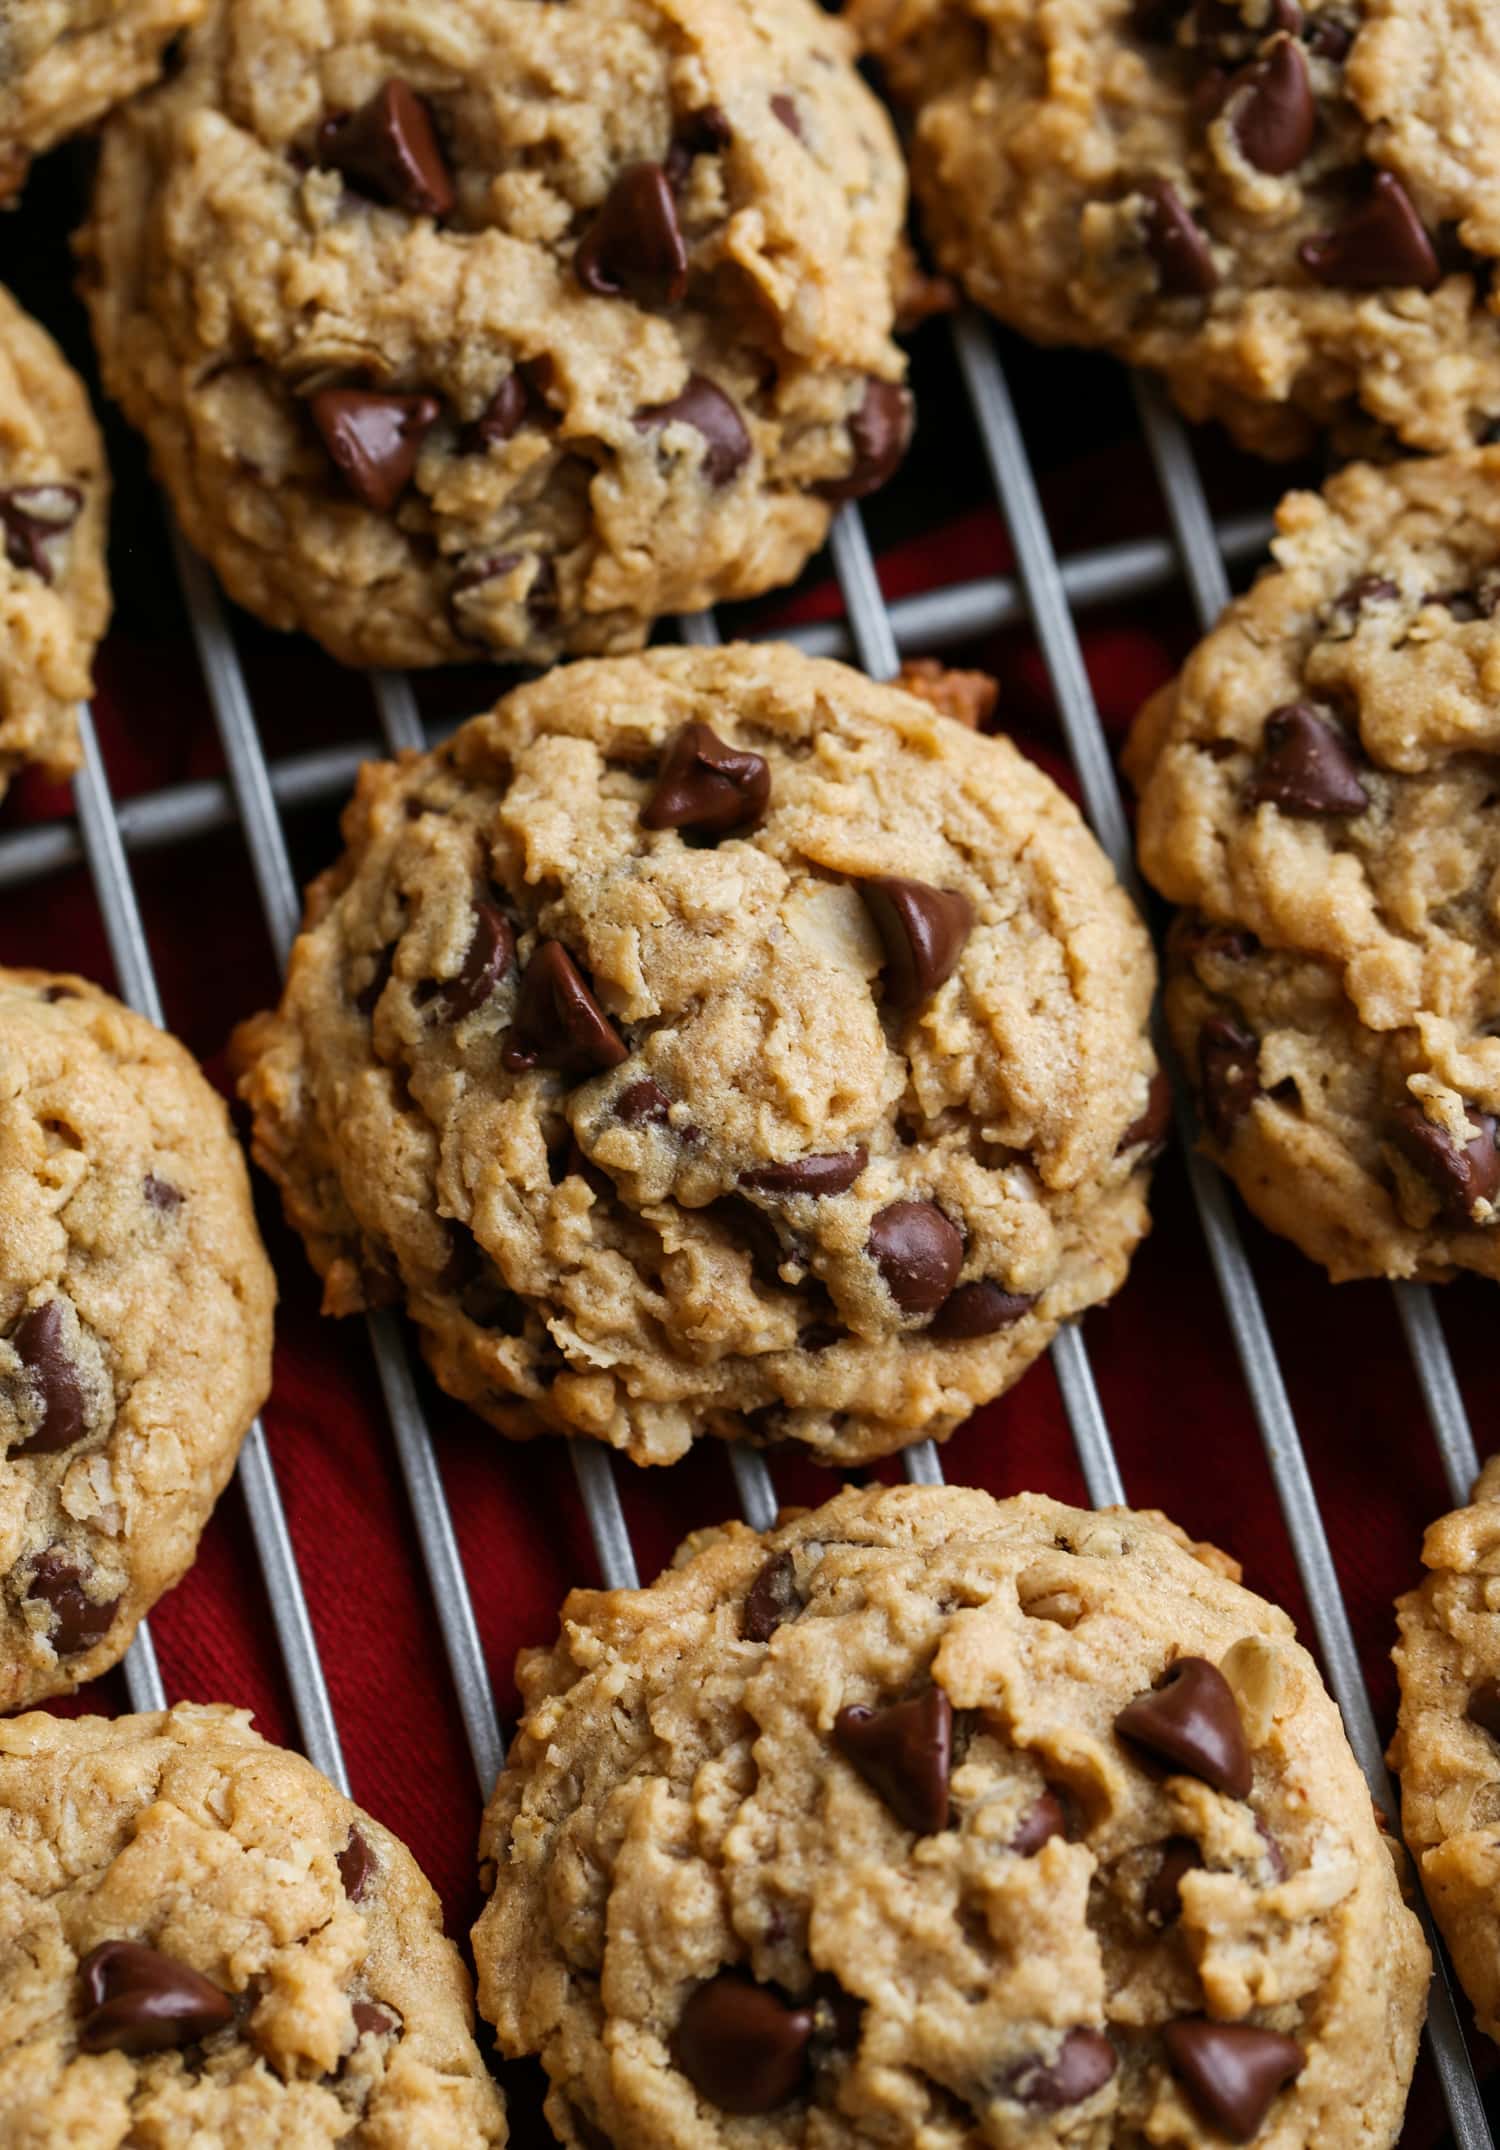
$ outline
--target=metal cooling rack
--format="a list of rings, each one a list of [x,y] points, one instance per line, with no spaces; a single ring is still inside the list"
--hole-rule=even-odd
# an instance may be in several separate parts
[[[1186,580],[1201,623],[1211,624],[1229,597],[1229,569],[1263,553],[1271,523],[1258,515],[1214,525],[1188,438],[1155,383],[1137,381],[1135,395],[1174,537],[1133,541],[1058,561],[1006,379],[988,324],[966,315],[952,327],[955,351],[1018,566],[1017,576],[986,578],[884,604],[859,510],[842,509],[829,543],[846,619],[794,631],[787,638],[812,654],[852,657],[874,678],[893,675],[902,649],[925,654],[1029,619],[1043,652],[1088,818],[1127,887],[1140,896],[1122,797],[1081,655],[1076,614]],[[364,758],[430,743],[406,678],[377,674],[371,684],[378,737],[268,763],[221,597],[204,565],[175,539],[178,572],[226,761],[227,778],[170,787],[115,808],[88,710],[80,711],[84,759],[74,787],[76,818],[0,836],[0,888],[17,886],[81,860],[93,878],[123,998],[155,1022],[162,1013],[127,856],[241,823],[274,952],[284,966],[301,914],[281,816],[292,807],[346,795]],[[1397,1811],[1330,1547],[1270,1330],[1223,1177],[1195,1151],[1192,1110],[1177,1080],[1177,1125],[1192,1192],[1312,1617],[1323,1665],[1373,1796],[1388,1814]],[[480,1789],[487,1796],[503,1757],[500,1727],[438,1463],[399,1321],[380,1313],[366,1323]],[[305,1751],[328,1776],[348,1788],[339,1737],[265,1437],[257,1421],[237,1466]],[[1453,1502],[1465,1503],[1479,1463],[1464,1404],[1431,1293],[1419,1286],[1394,1285],[1397,1308]],[[1053,1363],[1089,1497],[1097,1506],[1128,1499],[1081,1332],[1065,1326],[1052,1346]],[[1495,2150],[1441,1954],[1437,1949],[1427,2035],[1459,2150]],[[575,1441],[571,1458],[602,1577],[611,1588],[639,1581],[611,1451]],[[774,1521],[778,1499],[763,1456],[739,1447],[729,1457],[744,1516],[757,1529]],[[124,1666],[133,1707],[161,1708],[166,1700],[147,1625],[143,1622]],[[903,1452],[912,1482],[942,1483],[937,1449],[924,1441]],[[682,640],[709,645],[719,638],[711,615],[679,622]]]

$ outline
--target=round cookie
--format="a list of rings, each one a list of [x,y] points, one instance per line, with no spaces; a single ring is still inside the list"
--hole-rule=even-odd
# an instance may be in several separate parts
[[[345,822],[346,856],[314,886],[279,1012],[243,1027],[235,1042],[259,1160],[278,1181],[336,1314],[404,1297],[440,1382],[508,1434],[585,1433],[652,1463],[675,1459],[697,1434],[804,1443],[828,1459],[855,1461],[952,1428],[1017,1377],[1067,1318],[1116,1290],[1146,1224],[1146,1181],[1165,1106],[1146,1029],[1154,970],[1145,931],[1071,803],[1006,741],[973,733],[908,694],[778,646],[672,649],[561,669],[516,691],[433,754],[365,767]]]
[[[20,191],[31,158],[83,129],[157,76],[170,39],[202,14],[206,0],[4,0],[0,7],[0,202]]]
[[[568,2150],[706,2150],[730,2144],[911,2147],[1256,2143],[1260,2150],[1386,2150],[1396,2140],[1425,2002],[1428,1956],[1331,1702],[1284,1614],[1238,1586],[1236,1565],[1154,1515],[1082,1512],[1033,1495],[998,1502],[969,1488],[854,1489],[760,1538],[739,1525],[697,1535],[647,1591],[571,1593],[557,1644],[520,1660],[525,1715],[483,1826],[482,1861],[494,1893],[474,1933],[482,2005],[508,2055],[538,2053],[552,2081],[547,2114]]]
[[[59,783],[78,766],[75,705],[91,692],[93,654],[108,622],[111,601],[105,562],[109,491],[102,446],[84,388],[51,338],[0,286],[0,799],[18,767],[36,761]]]
[[[282,2150],[477,2150],[506,2143],[505,2108],[474,2043],[469,1984],[431,1889],[405,1847],[301,1758],[261,1740],[244,1711],[184,1704],[160,1714],[62,1721],[40,1712],[0,1724],[0,1813],[6,1850],[0,1901],[0,2133],[8,2143],[59,2145],[276,2144]]]
[[[1491,1458],[1474,1486],[1471,1506],[1445,1516],[1426,1531],[1422,1556],[1429,1575],[1396,1606],[1401,1639],[1394,1651],[1401,1696],[1397,1733],[1388,1758],[1400,1777],[1404,1834],[1419,1866],[1422,1886],[1483,2032],[1500,2036],[1500,1853],[1493,1824],[1500,1809],[1500,1633],[1492,1577],[1500,1534],[1500,1458]]]
[[[1103,347],[1163,373],[1190,417],[1223,419],[1247,447],[1279,456],[1304,449],[1317,426],[1372,421],[1425,451],[1468,447],[1500,419],[1500,328],[1491,274],[1500,251],[1500,21],[1488,0],[1009,0],[851,0],[850,14],[914,116],[911,150],[915,185],[938,257],[980,303],[1035,340]]]
[[[824,538],[835,501],[873,489],[901,458],[910,418],[891,322],[905,199],[904,169],[885,114],[849,64],[849,34],[807,0],[458,0],[440,9],[288,9],[278,0],[227,0],[192,40],[183,72],[108,129],[86,255],[86,282],[107,385],[144,432],[184,527],[240,602],[278,627],[303,626],[347,662],[415,666],[494,655],[531,661],[638,646],[654,617],[789,582]]]
[[[1141,792],[1138,842],[1144,873],[1171,901],[1189,908],[1170,939],[1167,1011],[1175,1046],[1197,1087],[1206,1142],[1256,1213],[1341,1280],[1362,1275],[1440,1279],[1463,1267],[1500,1277],[1500,938],[1493,897],[1500,860],[1495,763],[1500,730],[1500,450],[1459,458],[1343,471],[1321,495],[1291,494],[1280,507],[1274,566],[1235,604],[1139,720],[1125,762]]]
[[[223,1105],[182,1046],[81,979],[0,970],[0,1710],[73,1689],[120,1660],[142,1615],[191,1565],[203,1525],[234,1464],[240,1441],[269,1389],[274,1283],[251,1212],[247,1175]]]

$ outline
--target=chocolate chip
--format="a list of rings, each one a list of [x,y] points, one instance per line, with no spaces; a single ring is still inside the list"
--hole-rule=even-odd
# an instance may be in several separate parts
[[[402,2019],[393,2011],[376,2002],[356,2000],[350,2005],[357,2038],[365,2036],[384,2037],[398,2030]]]
[[[36,1561],[22,1596],[47,1604],[53,1616],[49,1638],[59,1656],[78,1654],[97,1643],[112,1625],[121,1600],[117,1597],[102,1603],[91,1600],[83,1589],[84,1569],[57,1547],[42,1554]]]
[[[794,1618],[804,1609],[805,1601],[798,1590],[792,1553],[785,1550],[771,1556],[759,1570],[746,1596],[742,1610],[740,1632],[744,1639],[758,1643],[765,1643],[783,1623]]]
[[[1325,818],[1360,814],[1369,807],[1369,796],[1359,777],[1357,757],[1344,731],[1307,704],[1283,704],[1266,719],[1261,759],[1245,791],[1247,805],[1274,804],[1282,813],[1303,818]]]
[[[183,1192],[174,1185],[153,1172],[147,1172],[143,1184],[144,1196],[149,1206],[161,1214],[170,1214],[180,1207],[184,1199]]]
[[[710,485],[717,488],[728,485],[749,460],[753,449],[751,439],[737,406],[718,386],[706,377],[694,373],[678,396],[662,404],[644,407],[635,413],[632,424],[642,433],[660,430],[676,422],[696,430],[704,444],[701,468]]]
[[[1156,267],[1163,297],[1207,297],[1217,286],[1218,276],[1207,237],[1184,204],[1174,187],[1164,179],[1152,176],[1139,188],[1146,201],[1143,235],[1146,247]]]
[[[502,380],[485,409],[476,420],[462,430],[458,442],[459,452],[466,454],[483,453],[491,447],[508,442],[527,421],[544,422],[551,419],[551,410],[536,388],[528,369],[523,365],[516,367]]]
[[[1500,1743],[1500,1682],[1492,1679],[1479,1682],[1472,1691],[1466,1709],[1466,1719]]]
[[[1190,1774],[1239,1800],[1248,1797],[1252,1781],[1251,1757],[1232,1689],[1217,1667],[1201,1657],[1177,1658],[1156,1687],[1144,1693],[1117,1713],[1115,1732],[1176,1773]]]
[[[1359,612],[1368,604],[1398,601],[1402,595],[1398,584],[1389,578],[1373,573],[1358,578],[1341,593],[1335,601],[1336,608],[1342,611]]]
[[[1258,1069],[1258,1045],[1255,1037],[1230,1015],[1216,1015],[1205,1021],[1199,1035],[1198,1050],[1200,1100],[1203,1119],[1213,1139],[1225,1147],[1231,1142],[1238,1126],[1261,1092]]]
[[[772,95],[769,101],[771,111],[778,121],[800,142],[806,141],[799,111],[792,97],[783,92]]]
[[[939,889],[915,880],[883,875],[855,883],[883,944],[886,960],[882,976],[886,1001],[893,1009],[906,1010],[931,997],[954,971],[974,923],[973,906],[962,892]]]
[[[1321,14],[1306,32],[1306,42],[1310,52],[1337,65],[1343,63],[1352,48],[1356,33],[1354,26]]]
[[[1001,2094],[1035,2111],[1056,2112],[1078,2105],[1101,2090],[1115,2075],[1119,2063],[1113,2047],[1104,2033],[1079,2025],[1066,2033],[1056,2058],[1049,2063],[1034,2058],[1007,2072],[1000,2084]]]
[[[1009,1849],[1021,1857],[1032,1857],[1052,1838],[1067,1835],[1067,1818],[1063,1801],[1049,1786],[1038,1797],[1022,1817],[1010,1841]]]
[[[1335,231],[1306,240],[1299,249],[1299,258],[1316,281],[1332,287],[1362,289],[1407,285],[1430,291],[1441,281],[1441,269],[1435,248],[1402,184],[1394,175],[1383,170],[1375,175],[1369,195]]]
[[[683,2007],[673,2045],[675,2063],[702,2094],[723,2111],[745,2115],[767,2113],[788,2102],[800,2090],[806,2073],[808,2044],[813,2030],[813,2010],[791,2007],[774,1992],[736,1972],[726,1971],[696,1989]]]
[[[865,497],[883,485],[903,460],[912,432],[912,403],[902,384],[870,377],[861,404],[847,422],[854,456],[852,466],[843,478],[819,482],[815,489],[820,497],[837,503]]]
[[[1277,2094],[1300,2073],[1306,2059],[1299,2045],[1285,2036],[1244,2024],[1216,2023],[1202,2017],[1189,2017],[1164,2025],[1162,2035],[1170,2065],[1202,2119],[1236,2143],[1248,2143],[1257,2135]]]
[[[952,1753],[953,1708],[944,1690],[933,1684],[911,1699],[881,1706],[851,1705],[840,1709],[834,1721],[835,1745],[903,1826],[921,1835],[933,1834],[947,1827]]]
[[[720,1198],[711,1205],[709,1213],[716,1217],[733,1237],[743,1242],[750,1254],[753,1267],[763,1283],[774,1286],[781,1285],[780,1266],[784,1257],[780,1237],[770,1218],[754,1204],[743,1197],[731,1194]]]
[[[1170,1081],[1164,1069],[1157,1068],[1150,1079],[1146,1105],[1139,1117],[1126,1128],[1117,1145],[1116,1155],[1141,1146],[1150,1154],[1154,1154],[1164,1147],[1171,1123],[1172,1109],[1172,1095]]]
[[[650,1124],[666,1124],[669,1118],[670,1100],[665,1091],[650,1078],[645,1078],[626,1087],[616,1098],[613,1109],[615,1117],[625,1125]]]
[[[676,305],[687,290],[687,255],[668,174],[658,163],[638,162],[621,171],[577,248],[574,259],[575,274],[585,290],[605,297],[626,295],[642,305]]]
[[[177,1959],[139,1943],[115,1939],[98,1945],[85,1956],[79,1967],[85,2003],[76,2037],[79,2048],[88,2054],[109,2051],[142,2054],[192,2044],[231,2023],[235,2010],[229,1994]]]
[[[515,936],[509,921],[494,903],[485,899],[474,900],[475,926],[458,975],[440,986],[435,999],[440,1014],[447,1020],[458,1021],[474,1012],[491,997],[515,958]]]
[[[687,177],[693,162],[698,156],[719,154],[731,144],[733,135],[727,116],[719,106],[711,104],[685,114],[677,123],[665,165],[668,179],[674,188],[679,187]]]
[[[540,1064],[566,1073],[585,1075],[618,1065],[628,1057],[627,1050],[568,952],[554,939],[539,943],[522,976],[509,1041],[502,1053],[503,1064],[514,1073]]]
[[[1160,1929],[1174,1924],[1181,1912],[1180,1888],[1184,1875],[1203,1866],[1201,1851],[1193,1839],[1180,1835],[1167,1838],[1161,1848],[1161,1858],[1155,1874],[1143,1892],[1142,1907],[1148,1922]]]
[[[81,511],[83,494],[76,485],[61,483],[39,483],[0,491],[0,526],[4,533],[4,550],[11,565],[34,573],[49,586],[54,580],[54,565],[47,548],[68,533]]]
[[[718,836],[755,826],[764,816],[770,797],[770,771],[763,756],[727,745],[705,723],[693,722],[683,727],[670,746],[651,797],[640,813],[641,825],[650,830],[677,829]]]
[[[1183,924],[1180,935],[1181,945],[1196,964],[1201,957],[1233,963],[1245,961],[1259,950],[1260,943],[1255,935],[1244,929],[1214,924],[1205,919],[1197,918]]]
[[[382,949],[376,957],[374,969],[368,982],[354,997],[354,1004],[359,1013],[367,1018],[371,1017],[393,973],[397,945],[393,943]]]
[[[393,508],[413,476],[423,439],[440,414],[441,406],[435,397],[349,389],[325,389],[310,398],[310,412],[330,456],[353,495],[373,512],[386,513]]]
[[[346,1845],[335,1857],[346,1898],[355,1903],[362,1901],[370,1878],[376,1869],[376,1860],[367,1840],[357,1827],[351,1827]]]
[[[1236,100],[1230,124],[1235,139],[1246,160],[1263,174],[1284,175],[1301,163],[1311,149],[1318,127],[1318,114],[1302,49],[1291,36],[1281,36],[1273,44],[1266,55],[1242,72],[1231,86],[1231,96]]]
[[[842,1194],[853,1185],[868,1163],[868,1150],[862,1145],[849,1152],[808,1155],[791,1161],[752,1168],[738,1174],[738,1185],[756,1192],[773,1195],[799,1195],[817,1198]]]
[[[12,1457],[58,1453],[78,1442],[85,1429],[85,1401],[76,1369],[66,1347],[61,1304],[54,1298],[27,1312],[8,1340],[30,1377],[31,1387],[41,1406],[40,1422],[29,1438],[9,1451]]]
[[[898,1201],[877,1213],[872,1222],[866,1246],[899,1310],[905,1314],[934,1313],[951,1294],[963,1261],[963,1236],[933,1203],[921,1201]]]
[[[1010,1293],[991,1280],[979,1280],[957,1287],[942,1304],[929,1326],[929,1333],[941,1341],[967,1341],[1000,1332],[1018,1322],[1036,1304],[1036,1295]]]
[[[447,216],[454,207],[455,193],[428,104],[403,81],[393,77],[365,104],[349,114],[324,120],[318,134],[318,157],[376,199],[416,215]]]
[[[1428,1118],[1415,1100],[1396,1107],[1391,1135],[1404,1156],[1426,1179],[1440,1197],[1444,1215],[1456,1225],[1472,1224],[1477,1203],[1495,1203],[1500,1193],[1500,1120],[1465,1104],[1466,1119],[1478,1126],[1478,1134],[1461,1146],[1446,1129]]]

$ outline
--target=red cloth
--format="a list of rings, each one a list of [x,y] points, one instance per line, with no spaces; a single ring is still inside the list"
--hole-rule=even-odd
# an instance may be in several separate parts
[[[257,1198],[282,1287],[274,1394],[264,1416],[357,1798],[406,1840],[442,1894],[452,1932],[462,1938],[478,1906],[473,1863],[480,1804],[361,1324],[323,1322],[311,1273],[263,1184]],[[1242,1560],[1250,1586],[1288,1605],[1311,1641],[1297,1575],[1179,1164],[1169,1158],[1156,1178],[1155,1229],[1120,1296],[1084,1327],[1131,1502],[1161,1508]],[[1250,1227],[1250,1240],[1383,1729],[1392,1721],[1392,1598],[1418,1576],[1421,1530],[1449,1501],[1385,1286],[1330,1287],[1307,1262]],[[551,1636],[566,1588],[596,1573],[566,1454],[558,1443],[511,1446],[425,1386],[500,1711],[512,1723],[516,1650]],[[169,1022],[222,1080],[222,1048],[233,1021],[275,997],[276,979],[241,838],[223,833],[134,861]],[[242,1502],[231,1490],[206,1532],[196,1569],[151,1618],[169,1695],[249,1705],[268,1737],[296,1738]],[[101,666],[98,720],[117,797],[218,772],[221,758],[188,641],[176,631],[155,642],[115,636]],[[1082,1502],[1083,1490],[1052,1370],[1043,1363],[945,1448],[947,1474],[1003,1494],[1030,1488]],[[254,694],[273,755],[375,733],[367,687],[310,649],[246,631]],[[1115,737],[1193,637],[1180,597],[1090,618],[1087,661],[1106,724]],[[92,891],[81,869],[0,897],[0,962],[74,968],[113,982]],[[686,1529],[734,1511],[726,1459],[708,1444],[671,1473],[619,1472],[642,1575],[651,1576]],[[1155,497],[1145,465],[1130,455],[1066,479],[1048,495],[1061,548],[1098,544],[1123,533],[1132,502]],[[885,556],[887,595],[1009,568],[1009,549],[997,518],[986,510]],[[1000,721],[1054,774],[1068,781],[1045,674],[1031,638],[1018,630],[973,653],[1001,680]],[[1486,1335],[1494,1293],[1463,1282],[1444,1291],[1441,1307],[1477,1428],[1500,1409],[1500,1375]],[[290,817],[295,865],[306,876],[333,854],[332,808]],[[535,2070],[506,2068],[520,2146],[544,2143]],[[815,1503],[836,1490],[834,1475],[777,1456],[772,1466],[783,1499]],[[491,697],[493,678],[449,674],[423,683],[423,695],[456,714]],[[1441,2111],[1424,2067],[1403,2142],[1426,2149],[1442,2137]],[[67,801],[27,778],[0,814],[0,828],[63,811]],[[829,616],[838,605],[826,587],[760,619]],[[124,1707],[118,1675],[82,1696],[77,1707]]]

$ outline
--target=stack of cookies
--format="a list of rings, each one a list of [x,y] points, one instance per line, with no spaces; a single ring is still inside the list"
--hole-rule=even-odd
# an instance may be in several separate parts
[[[254,1149],[321,1279],[328,1314],[403,1307],[440,1385],[503,1437],[583,1437],[663,1465],[707,1435],[857,1467],[954,1430],[1127,1278],[1171,1107],[1150,1034],[1157,965],[1144,924],[1076,809],[989,721],[985,683],[920,663],[886,685],[775,644],[643,648],[660,617],[784,586],[903,458],[914,418],[896,331],[935,300],[905,236],[906,171],[892,121],[854,64],[863,45],[904,112],[924,234],[945,274],[1019,331],[1160,368],[1184,406],[1274,456],[1322,436],[1371,458],[1282,503],[1272,565],[1141,714],[1129,747],[1145,873],[1170,904],[1164,1013],[1211,1152],[1261,1218],[1338,1278],[1500,1276],[1500,489],[1499,149],[1500,22],[1471,0],[851,0],[843,21],[806,0],[131,0],[0,10],[0,186],[20,190],[29,158],[108,114],[78,258],[105,386],[144,436],[175,515],[238,603],[357,666],[505,661],[535,672],[435,750],[364,767],[273,1011],[245,1017],[231,1046]],[[1406,1877],[1312,1661],[1231,1560],[1156,1514],[876,1483],[777,1522],[699,1531],[651,1588],[572,1594],[555,1644],[522,1657],[523,1718],[482,1827],[478,1999],[505,2055],[541,2059],[550,2125],[568,2150],[943,2150],[1396,2143],[1431,1969]],[[0,972],[0,1708],[0,1913],[0,2142],[498,2146],[507,2126],[436,1900],[401,1843],[228,1705],[72,1720],[34,1709],[119,1662],[142,1616],[183,1574],[269,1384],[274,1287],[226,1109],[183,1048],[80,977]],[[44,330],[0,292],[0,786],[26,764],[65,779],[108,605],[106,464],[86,392]],[[1401,1603],[1399,1766],[1411,1849],[1483,2024],[1499,2026],[1500,1643],[1488,1587],[1500,1476],[1428,1535],[1429,1580]]]

